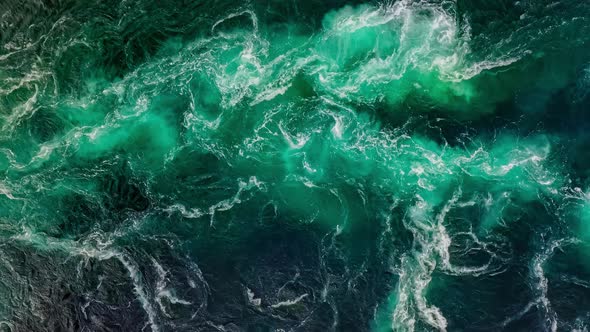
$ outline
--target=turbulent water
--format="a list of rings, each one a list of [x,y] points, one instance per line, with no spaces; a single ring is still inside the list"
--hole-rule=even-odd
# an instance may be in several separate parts
[[[0,331],[589,331],[590,319],[590,2],[575,0],[402,0],[386,2],[303,0],[202,1],[172,0],[1,0],[0,15]]]

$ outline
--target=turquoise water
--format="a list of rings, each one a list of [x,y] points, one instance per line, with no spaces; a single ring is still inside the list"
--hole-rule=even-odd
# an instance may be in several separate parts
[[[314,1],[148,1],[6,0],[0,8],[0,331],[586,331],[590,324],[590,115],[590,3],[579,1],[398,1],[378,2]]]

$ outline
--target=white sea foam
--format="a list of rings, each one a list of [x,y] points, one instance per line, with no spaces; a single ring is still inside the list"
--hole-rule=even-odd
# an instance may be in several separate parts
[[[291,306],[295,305],[308,296],[310,294],[304,293],[306,294],[303,294],[294,299],[290,300],[282,301],[275,304],[271,305],[272,308],[278,308],[287,306]]]

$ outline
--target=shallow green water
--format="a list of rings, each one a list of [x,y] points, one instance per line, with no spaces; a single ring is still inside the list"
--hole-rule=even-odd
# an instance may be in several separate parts
[[[118,1],[6,0],[0,8],[0,331],[586,331],[590,323],[590,115],[590,3],[579,1],[405,1],[386,2],[304,1]]]

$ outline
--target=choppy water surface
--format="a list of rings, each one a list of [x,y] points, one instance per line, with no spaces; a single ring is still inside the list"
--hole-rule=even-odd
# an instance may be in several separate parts
[[[4,0],[0,8],[0,331],[588,331],[590,318],[590,4],[586,1],[485,1],[471,0],[360,2],[306,0],[292,1]]]

